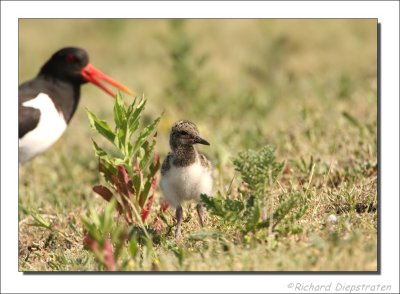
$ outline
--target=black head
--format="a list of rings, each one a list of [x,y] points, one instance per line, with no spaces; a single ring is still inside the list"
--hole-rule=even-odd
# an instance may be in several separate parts
[[[195,124],[187,120],[180,120],[174,124],[171,130],[170,139],[170,145],[173,150],[182,145],[190,146],[194,144],[199,144],[210,145],[208,142],[200,137],[199,132]]]
[[[101,81],[105,82],[133,96],[133,92],[125,86],[106,75],[89,63],[89,58],[87,52],[81,48],[71,47],[66,47],[56,52],[52,56],[43,66],[40,71],[39,75],[65,81],[78,86],[87,82],[92,83],[102,89],[113,97],[115,97],[114,92],[106,87]]]
[[[50,76],[62,80],[80,84],[86,83],[88,81],[81,74],[82,69],[86,67],[89,63],[89,59],[88,55],[86,51],[80,48],[72,47],[67,47],[60,50],[53,54],[49,60],[44,64],[40,71],[39,75],[43,75]]]

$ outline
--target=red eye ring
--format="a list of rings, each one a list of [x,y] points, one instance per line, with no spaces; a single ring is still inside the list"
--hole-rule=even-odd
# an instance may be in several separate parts
[[[66,62],[70,64],[76,62],[76,57],[72,54],[67,54],[65,58]]]

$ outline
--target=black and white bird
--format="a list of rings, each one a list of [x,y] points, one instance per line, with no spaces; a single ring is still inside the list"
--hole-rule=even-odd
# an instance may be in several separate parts
[[[49,60],[43,65],[37,76],[33,79],[23,83],[19,87],[19,162],[23,163],[31,159],[46,150],[56,142],[62,135],[75,112],[80,98],[80,86],[88,82],[92,83],[114,97],[114,93],[99,81],[101,80],[114,86],[131,95],[133,94],[128,88],[104,74],[89,63],[89,58],[87,52],[83,49],[72,47],[68,47],[60,50],[53,54]]]
[[[172,151],[167,155],[162,164],[160,186],[165,198],[171,206],[176,208],[176,215],[177,225],[175,237],[179,238],[181,234],[181,225],[183,217],[182,203],[186,201],[192,201],[197,202],[197,211],[200,225],[203,226],[204,218],[204,213],[202,205],[200,202],[200,195],[203,194],[211,195],[213,183],[212,174],[212,164],[205,156],[197,151],[194,146],[196,144],[210,145],[208,142],[200,137],[199,132],[195,124],[186,120],[182,120],[175,123],[171,130],[169,143]]]

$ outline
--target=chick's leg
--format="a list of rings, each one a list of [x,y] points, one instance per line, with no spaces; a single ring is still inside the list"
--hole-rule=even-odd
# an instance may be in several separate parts
[[[176,217],[177,225],[176,229],[175,236],[176,239],[180,238],[181,234],[181,225],[183,218],[183,211],[181,206],[179,205],[176,209]]]
[[[203,205],[200,203],[198,203],[196,207],[196,208],[198,215],[199,219],[199,223],[201,226],[202,228],[204,225],[204,221],[205,215]]]

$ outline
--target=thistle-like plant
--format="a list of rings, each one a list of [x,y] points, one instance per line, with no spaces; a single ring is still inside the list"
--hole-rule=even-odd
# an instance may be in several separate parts
[[[266,146],[258,150],[250,150],[239,153],[238,157],[233,160],[235,166],[235,170],[239,172],[243,181],[241,188],[239,192],[240,197],[233,199],[227,197],[223,197],[222,193],[217,193],[216,197],[209,197],[206,195],[201,195],[202,202],[211,214],[216,216],[225,223],[234,227],[240,231],[243,236],[251,232],[256,232],[263,229],[268,229],[272,232],[284,235],[288,233],[297,233],[302,230],[296,223],[305,213],[308,207],[308,195],[301,192],[289,193],[280,194],[274,205],[269,190],[276,182],[284,166],[284,163],[276,161],[274,153],[275,149],[270,146]]]
[[[267,188],[271,186],[277,179],[283,168],[284,164],[283,162],[277,162],[275,158],[274,149],[272,146],[267,145],[259,150],[250,150],[239,153],[238,157],[233,160],[235,166],[235,170],[239,172],[243,180],[248,186],[254,195],[262,197],[265,196]]]

